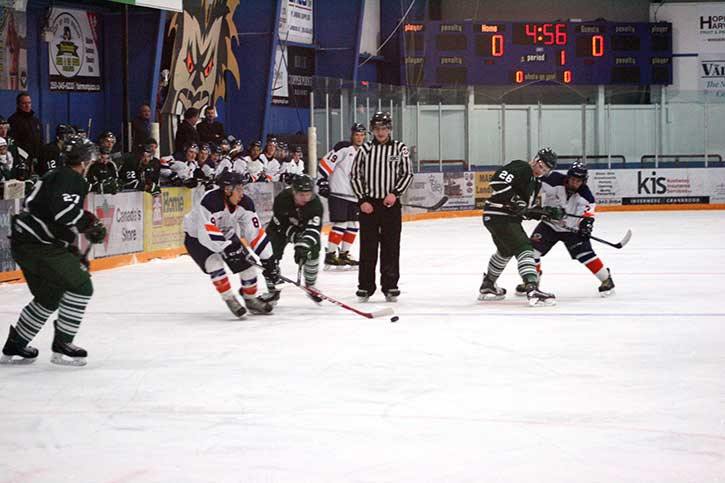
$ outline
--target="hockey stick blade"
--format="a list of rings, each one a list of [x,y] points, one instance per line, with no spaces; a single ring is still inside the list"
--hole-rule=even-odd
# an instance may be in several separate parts
[[[617,243],[613,243],[598,237],[593,236],[589,236],[590,240],[594,240],[617,249],[621,249],[628,243],[631,238],[632,234],[631,230],[628,229],[624,237],[621,241]],[[568,229],[568,231],[574,233],[578,233],[578,230],[574,229]]]

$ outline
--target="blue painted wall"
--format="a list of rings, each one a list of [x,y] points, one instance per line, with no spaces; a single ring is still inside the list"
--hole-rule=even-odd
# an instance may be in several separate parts
[[[50,1],[30,0],[27,10],[28,89],[33,99],[33,108],[43,125],[49,124],[51,139],[57,123],[70,123],[86,127],[92,118],[92,137],[105,130],[112,130],[120,137],[122,130],[123,107],[122,102],[122,59],[121,55],[122,35],[122,20],[118,5],[106,8],[84,3],[65,2],[56,5],[96,12],[100,16],[99,43],[103,84],[102,91],[97,93],[77,93],[53,92],[49,91],[48,46],[40,37],[41,27],[49,5]],[[153,10],[131,7],[129,16],[130,46],[130,73],[129,100],[134,114],[136,105],[149,99],[152,66],[154,51],[147,46],[154,44],[159,12]],[[15,110],[15,99],[19,91],[0,90],[0,113],[8,118]]]

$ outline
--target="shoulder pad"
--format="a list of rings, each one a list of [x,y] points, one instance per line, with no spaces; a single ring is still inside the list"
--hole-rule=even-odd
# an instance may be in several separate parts
[[[255,212],[255,207],[254,202],[251,197],[245,194],[240,202],[238,206],[239,206],[247,211]]]
[[[201,201],[201,205],[209,211],[209,212],[214,213],[220,212],[225,209],[225,205],[223,196],[222,192],[220,188],[216,188],[205,193]]]
[[[566,176],[559,172],[552,172],[540,180],[545,183],[551,186],[563,186]]]
[[[352,145],[349,141],[341,141],[334,145],[333,150],[333,151],[337,151],[346,147],[348,147]]]
[[[595,201],[593,194],[590,189],[586,184],[583,184],[578,191],[577,194],[590,203],[594,203]]]

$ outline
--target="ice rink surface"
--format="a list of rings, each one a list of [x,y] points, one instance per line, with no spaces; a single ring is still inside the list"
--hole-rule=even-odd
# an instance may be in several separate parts
[[[96,292],[77,340],[90,354],[86,368],[58,367],[49,363],[52,328],[49,322],[33,344],[42,352],[33,366],[0,367],[0,482],[250,482],[720,482],[725,481],[725,212],[601,213],[594,234],[617,242],[630,227],[634,237],[622,251],[594,244],[605,265],[611,266],[618,293],[610,299],[598,298],[598,281],[559,245],[544,259],[542,288],[557,294],[559,306],[532,308],[516,296],[483,305],[475,301],[481,274],[494,247],[478,217],[409,223],[403,226],[401,299],[394,307],[401,321],[367,320],[329,304],[314,306],[297,287],[285,286],[276,314],[234,321],[209,282],[188,257],[94,273]],[[24,284],[0,286],[1,338],[30,297]],[[321,274],[318,288],[349,303],[355,303],[356,272]],[[511,293],[518,280],[513,261],[499,281]],[[366,309],[384,307],[383,297],[377,292]],[[294,278],[292,262],[286,259],[282,271]]]

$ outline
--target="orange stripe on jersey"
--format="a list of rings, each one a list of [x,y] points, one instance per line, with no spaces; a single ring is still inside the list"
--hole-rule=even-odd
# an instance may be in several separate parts
[[[212,224],[205,224],[205,229],[209,232],[217,233],[221,233],[221,231],[216,225]]]
[[[320,161],[319,165],[322,170],[329,176],[332,172],[333,171],[331,167],[330,167],[324,157]]]
[[[252,241],[251,243],[252,247],[256,248],[264,237],[265,236],[265,232],[264,228],[260,228],[257,235]]]

